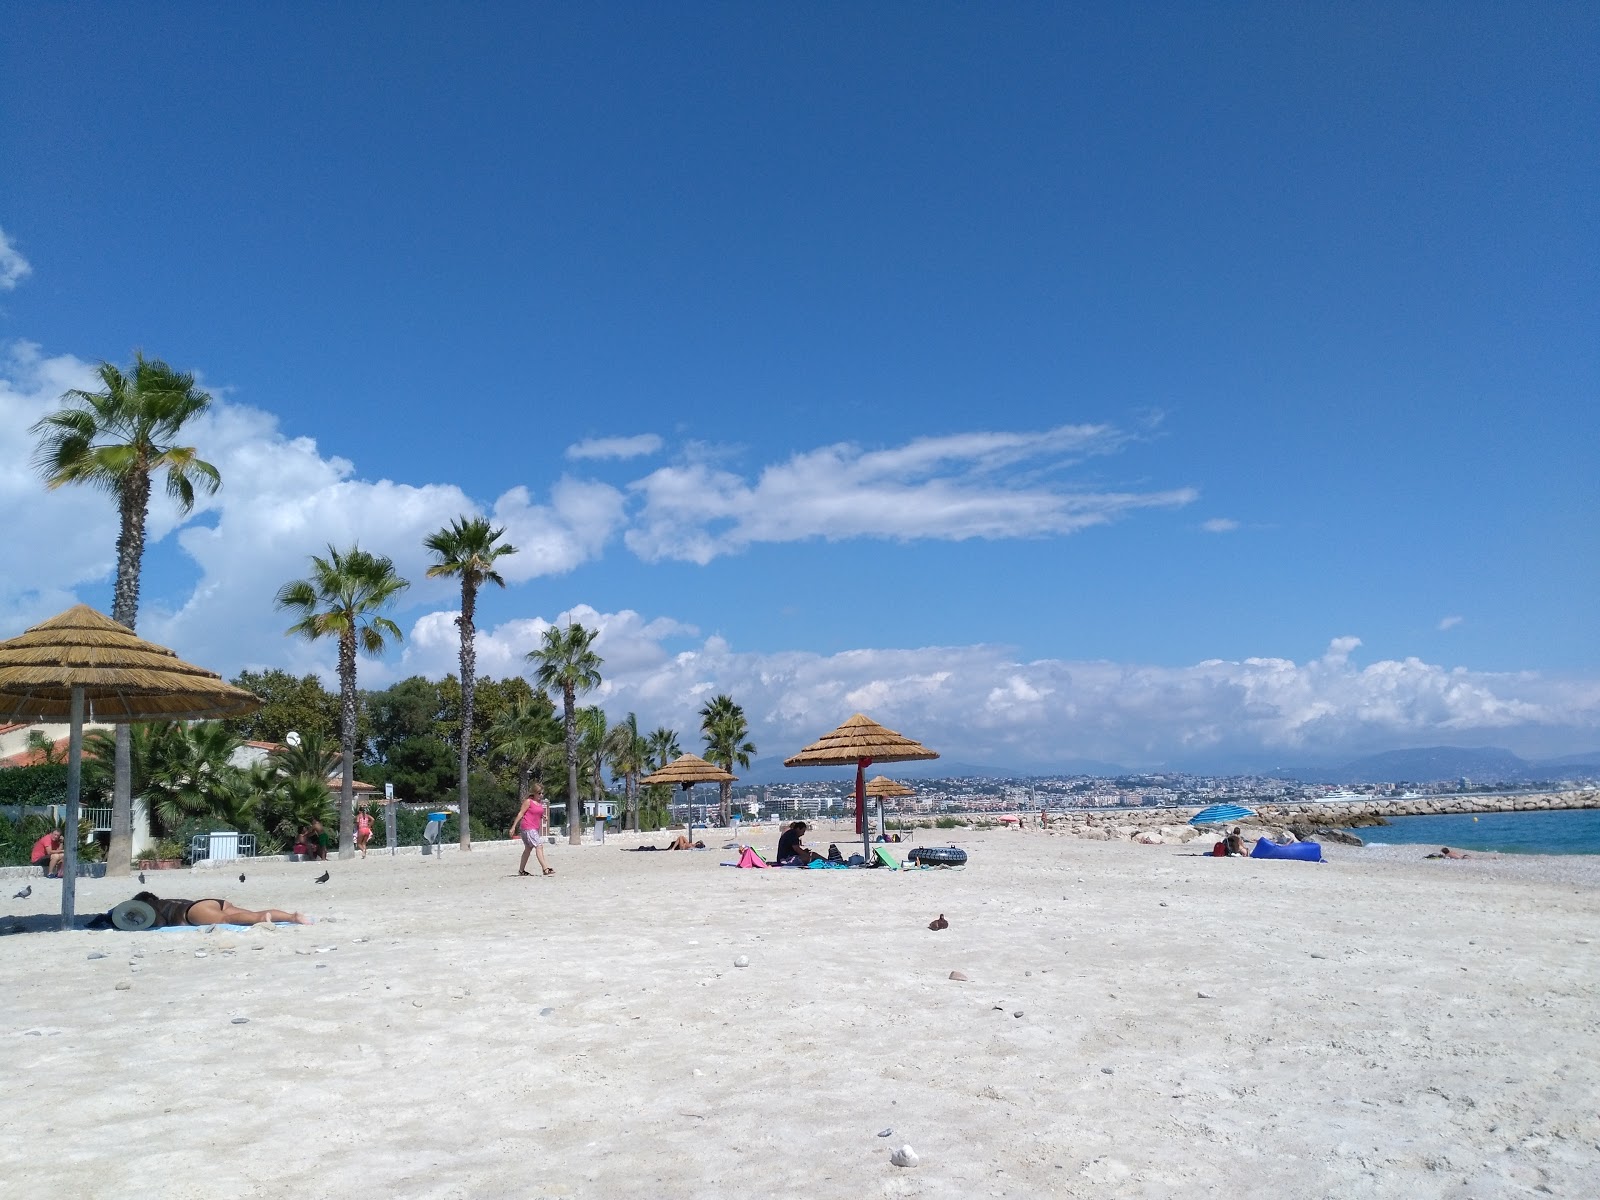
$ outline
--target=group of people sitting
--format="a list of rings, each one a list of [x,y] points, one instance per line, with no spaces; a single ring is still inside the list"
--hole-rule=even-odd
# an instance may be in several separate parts
[[[1250,850],[1242,836],[1240,828],[1236,826],[1223,839],[1216,842],[1211,852],[1212,856],[1218,857],[1249,856]]]

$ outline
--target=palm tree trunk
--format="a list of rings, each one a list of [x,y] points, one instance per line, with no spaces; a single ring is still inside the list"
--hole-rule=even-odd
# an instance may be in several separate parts
[[[582,802],[578,790],[578,755],[575,698],[575,689],[569,686],[563,689],[564,709],[565,749],[568,774],[567,800],[568,840],[571,845],[581,845],[582,829]]]
[[[150,484],[148,473],[141,470],[133,473],[119,494],[120,525],[117,547],[117,571],[113,595],[112,619],[132,630],[136,623],[146,516]],[[118,724],[115,729],[111,832],[106,859],[107,876],[127,877],[132,872],[131,728],[126,724]]]
[[[342,770],[339,816],[339,858],[348,860],[354,856],[353,829],[353,762],[357,728],[356,661],[355,630],[352,625],[340,634],[339,653],[339,669],[341,684],[341,724]]]
[[[475,678],[474,614],[475,606],[475,590],[467,576],[463,575],[461,613],[457,621],[460,633],[460,660],[462,695],[462,726],[460,738],[458,795],[459,807],[459,846],[462,851],[471,851],[471,839],[469,823],[469,764],[474,706]]]
[[[731,782],[723,781],[720,785],[720,819],[722,827],[728,827],[731,823]]]

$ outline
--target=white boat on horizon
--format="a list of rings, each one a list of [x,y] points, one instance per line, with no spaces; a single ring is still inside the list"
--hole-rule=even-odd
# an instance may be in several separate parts
[[[1371,802],[1376,798],[1370,795],[1356,792],[1346,789],[1341,789],[1316,798],[1316,802],[1323,803],[1367,803]]]

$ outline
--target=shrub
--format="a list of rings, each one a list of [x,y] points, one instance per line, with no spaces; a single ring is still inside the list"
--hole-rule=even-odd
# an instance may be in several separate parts
[[[944,829],[952,829],[965,827],[965,822],[957,818],[949,816],[941,816],[936,819],[935,824],[937,828]]]

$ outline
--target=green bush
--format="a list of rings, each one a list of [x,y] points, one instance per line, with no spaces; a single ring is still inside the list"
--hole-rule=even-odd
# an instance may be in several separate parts
[[[38,806],[66,803],[67,765],[46,763],[37,765],[0,770],[0,805],[17,805]]]
[[[938,829],[952,829],[965,827],[965,822],[957,818],[949,816],[941,816],[936,819],[935,824]]]

